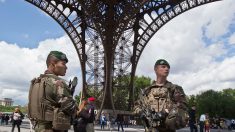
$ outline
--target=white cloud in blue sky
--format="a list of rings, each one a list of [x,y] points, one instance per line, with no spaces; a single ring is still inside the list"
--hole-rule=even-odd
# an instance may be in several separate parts
[[[235,0],[223,0],[192,9],[173,19],[157,32],[146,47],[142,55],[137,68],[137,75],[141,75],[148,76],[155,80],[153,66],[157,58],[164,58],[169,61],[171,68],[171,72],[169,76],[169,80],[182,86],[187,94],[196,94],[209,89],[220,90],[224,88],[235,88],[235,35]],[[45,61],[46,57],[50,50],[60,50],[66,53],[69,59],[67,76],[64,78],[68,80],[75,76],[79,76],[79,83],[78,90],[81,86],[80,63],[75,50],[71,42],[62,29],[53,19],[47,16],[34,6],[24,1],[5,1],[4,4],[0,4],[0,18],[4,18],[0,23],[0,61],[5,63],[0,63],[1,70],[0,73],[0,97],[9,97],[14,99],[16,103],[24,104],[27,103],[27,99],[30,80],[35,77],[44,72],[46,68]]]
[[[229,40],[229,44],[235,45],[235,33],[234,33],[230,36]]]
[[[143,53],[142,57],[137,68],[137,74],[142,75],[147,75],[154,79],[155,79],[155,75],[153,71],[153,66],[156,59],[165,58],[171,65],[171,73],[169,76],[169,81],[182,85],[185,90],[186,94],[195,94],[210,89],[221,90],[225,88],[235,88],[235,75],[231,75],[234,71],[235,45],[230,45],[233,41],[233,35],[235,32],[235,0],[224,0],[226,1],[217,2],[198,7],[182,14],[183,15],[178,16],[165,25],[164,27],[160,29],[150,41]]]
[[[0,74],[0,97],[9,97],[14,99],[18,103],[25,104],[27,101],[27,96],[30,84],[30,80],[38,76],[46,70],[46,65],[45,61],[48,53],[52,50],[58,50],[64,52],[68,56],[69,61],[67,65],[69,68],[65,77],[64,77],[67,81],[75,76],[80,76],[80,63],[74,47],[68,37],[63,36],[55,39],[47,39],[39,43],[38,47],[32,49],[19,47],[17,44],[9,44],[4,41],[0,41],[0,60],[4,62],[0,64],[1,69]],[[78,79],[79,83],[77,91],[81,86],[81,79]]]

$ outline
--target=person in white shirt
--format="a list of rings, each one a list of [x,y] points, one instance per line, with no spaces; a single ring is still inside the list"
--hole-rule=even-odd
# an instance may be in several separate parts
[[[199,119],[200,123],[199,122],[200,128],[200,132],[203,132],[205,122],[206,118],[205,114],[202,114]]]
[[[12,131],[10,132],[14,132],[14,129],[16,125],[18,129],[18,132],[20,132],[20,127],[22,120],[22,114],[19,108],[15,108],[15,112],[14,110],[13,115],[12,119],[13,117],[12,127]]]

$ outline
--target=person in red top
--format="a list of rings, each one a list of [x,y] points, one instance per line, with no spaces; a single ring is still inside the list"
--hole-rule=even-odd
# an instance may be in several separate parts
[[[87,119],[87,123],[86,130],[88,132],[94,132],[94,127],[95,113],[94,114],[95,107],[94,103],[95,99],[94,97],[89,97],[88,100],[87,108],[88,114],[91,116]]]

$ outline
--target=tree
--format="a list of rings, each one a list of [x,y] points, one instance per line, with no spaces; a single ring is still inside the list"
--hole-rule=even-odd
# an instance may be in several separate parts
[[[121,76],[114,79],[113,84],[113,98],[116,110],[126,110],[128,109],[129,93],[129,89],[130,77],[129,75],[127,76]],[[151,79],[148,77],[141,76],[141,77],[136,76],[134,79],[134,100],[137,100],[141,89],[142,89],[150,85],[151,83]],[[96,98],[95,104],[96,102],[96,108],[99,109],[102,101],[103,91],[102,89],[99,90],[91,88],[88,88],[87,91],[86,91],[89,96],[92,96]],[[78,103],[80,102],[81,95],[79,92],[79,95],[76,95],[75,98]]]
[[[234,105],[235,99],[235,90],[230,88],[229,89],[225,89],[222,91],[218,92],[213,90],[209,90],[202,93],[196,96],[197,110],[198,114],[207,113],[212,117],[216,117],[217,116],[225,118],[233,118],[235,117],[235,113],[234,108],[235,110],[235,103]]]
[[[192,107],[192,106],[197,104],[197,100],[195,95],[189,95],[191,96],[186,96],[188,107]]]
[[[141,89],[146,88],[146,87],[151,85],[151,79],[152,78],[143,76],[139,77],[137,75],[134,79],[134,100],[137,100],[140,93]]]

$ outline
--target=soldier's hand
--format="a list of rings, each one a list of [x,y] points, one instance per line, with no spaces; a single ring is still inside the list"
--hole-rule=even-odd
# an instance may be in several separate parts
[[[167,109],[164,110],[166,111],[164,112],[169,113],[169,110]]]
[[[138,108],[136,108],[134,112],[134,114],[138,114],[142,113],[142,109]]]

